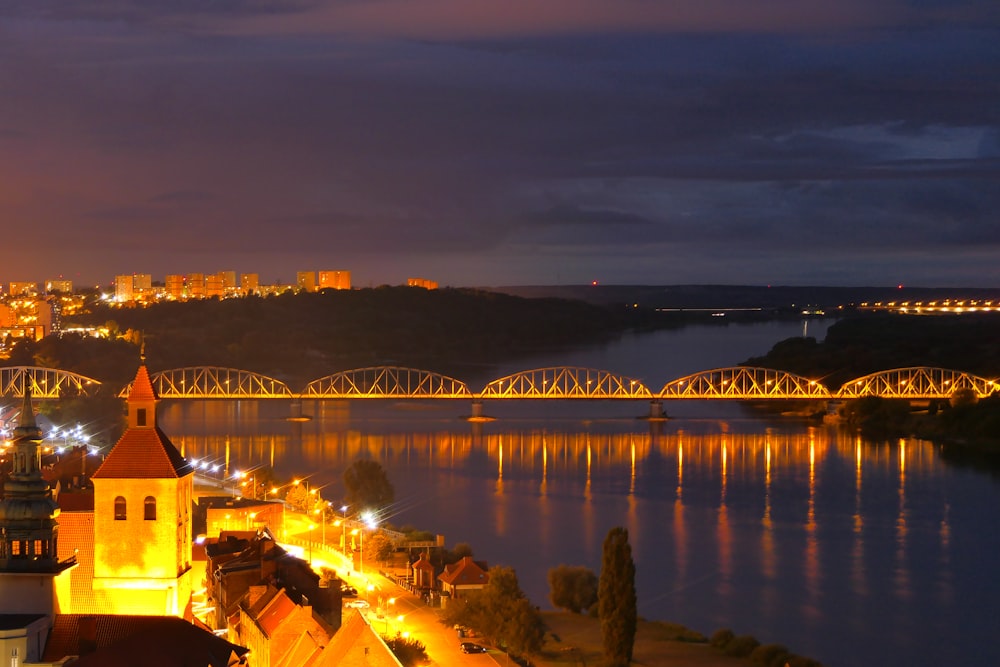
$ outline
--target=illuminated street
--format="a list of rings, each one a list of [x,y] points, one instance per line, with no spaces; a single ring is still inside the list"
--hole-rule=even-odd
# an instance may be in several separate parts
[[[384,636],[404,635],[424,643],[431,665],[457,665],[461,666],[504,665],[505,655],[497,651],[479,654],[465,654],[460,649],[460,642],[471,640],[458,638],[457,631],[440,623],[437,609],[428,606],[418,597],[388,579],[366,564],[363,573],[354,569],[349,558],[332,547],[332,541],[327,549],[319,538],[313,541],[310,549],[310,536],[318,537],[316,528],[310,529],[311,522],[305,515],[288,512],[285,517],[286,535],[282,544],[285,548],[307,560],[311,554],[313,569],[317,571],[324,567],[332,568],[340,577],[358,590],[358,599],[367,601],[371,607],[358,611],[365,614],[372,628]],[[337,540],[336,529],[328,528],[327,539],[333,541]],[[344,598],[345,605],[355,598]]]

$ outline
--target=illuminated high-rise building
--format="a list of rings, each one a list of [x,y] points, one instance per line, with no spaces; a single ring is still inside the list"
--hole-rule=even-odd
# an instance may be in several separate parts
[[[55,293],[57,292],[65,294],[71,294],[73,291],[73,284],[71,280],[66,280],[59,278],[61,279],[50,279],[45,282],[45,291],[48,293]]]
[[[224,281],[221,273],[217,273],[213,274],[209,274],[205,276],[205,296],[222,298],[224,295]]]
[[[9,282],[9,295],[13,297],[24,296],[33,296],[38,294],[38,284],[34,282],[28,282],[21,281],[17,282]]]
[[[245,273],[241,275],[241,279],[240,286],[242,294],[256,293],[259,287],[259,274],[255,273]]]
[[[205,274],[201,273],[190,273],[185,276],[185,294],[187,298],[193,298],[195,299],[206,297],[206,283]]]
[[[327,288],[334,289],[351,289],[351,276],[350,271],[344,270],[339,270],[335,271],[319,271],[319,289],[323,289]]]
[[[134,280],[132,275],[128,274],[124,275],[117,275],[114,280],[115,292],[115,302],[122,303],[134,301]]]
[[[316,273],[312,271],[301,271],[297,273],[297,277],[296,284],[298,289],[304,291],[316,291]]]
[[[185,276],[178,274],[167,274],[165,277],[165,286],[167,298],[173,300],[181,300],[185,298]]]

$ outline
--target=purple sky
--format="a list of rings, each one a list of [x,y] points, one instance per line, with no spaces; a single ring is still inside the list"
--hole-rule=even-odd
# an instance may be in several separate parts
[[[0,282],[68,277],[78,284],[106,283],[119,273],[259,272],[263,282],[293,282],[297,270],[349,269],[357,286],[396,284],[417,276],[456,286],[573,283],[699,283],[1000,286],[1000,3],[990,0],[245,0],[0,1],[0,215],[5,249]]]

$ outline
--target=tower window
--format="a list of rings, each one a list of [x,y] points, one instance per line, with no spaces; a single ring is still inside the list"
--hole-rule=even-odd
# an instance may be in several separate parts
[[[117,496],[114,501],[114,520],[118,521],[121,520],[126,520],[126,499],[122,496]]]
[[[156,499],[151,496],[147,496],[144,501],[144,520],[149,521],[156,521]]]
[[[146,408],[138,408],[136,412],[136,420],[137,426],[146,426]]]

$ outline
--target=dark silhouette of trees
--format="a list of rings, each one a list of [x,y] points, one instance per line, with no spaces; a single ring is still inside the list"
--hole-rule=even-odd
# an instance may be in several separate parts
[[[581,613],[596,604],[598,599],[598,576],[591,570],[583,566],[574,566],[561,565],[548,571],[548,580],[550,591],[550,600],[555,607],[565,609],[574,613]]]
[[[460,377],[463,371],[548,349],[604,341],[631,327],[636,313],[565,299],[526,299],[505,294],[468,289],[427,290],[400,286],[355,290],[325,290],[321,292],[160,303],[144,308],[119,309],[97,304],[90,313],[66,318],[76,324],[102,325],[113,318],[121,331],[143,332],[150,370],[206,365],[241,368],[288,381],[296,390],[307,382],[341,370],[378,365],[406,365]]]
[[[617,527],[610,530],[603,544],[603,555],[598,594],[598,608],[605,658],[609,667],[627,667],[631,661],[637,625],[637,603],[635,587],[635,567],[628,538],[628,531],[623,527]]]
[[[425,664],[429,661],[424,644],[418,640],[399,636],[389,638],[385,638],[386,644],[402,664],[406,667],[414,667]]]
[[[345,501],[348,506],[362,510],[368,510],[385,507],[391,504],[395,498],[394,488],[382,466],[376,461],[368,459],[359,459],[346,469],[343,475],[346,493]]]
[[[384,532],[375,532],[366,540],[365,549],[372,560],[380,563],[384,563],[390,559],[395,550],[395,546],[390,538]]]
[[[464,598],[450,602],[442,620],[446,623],[466,626],[481,635],[494,645],[505,649],[515,656],[528,656],[541,650],[545,630],[539,612],[521,590],[514,569],[506,567],[491,567],[489,571],[489,580],[486,586],[480,591],[466,593]]]

